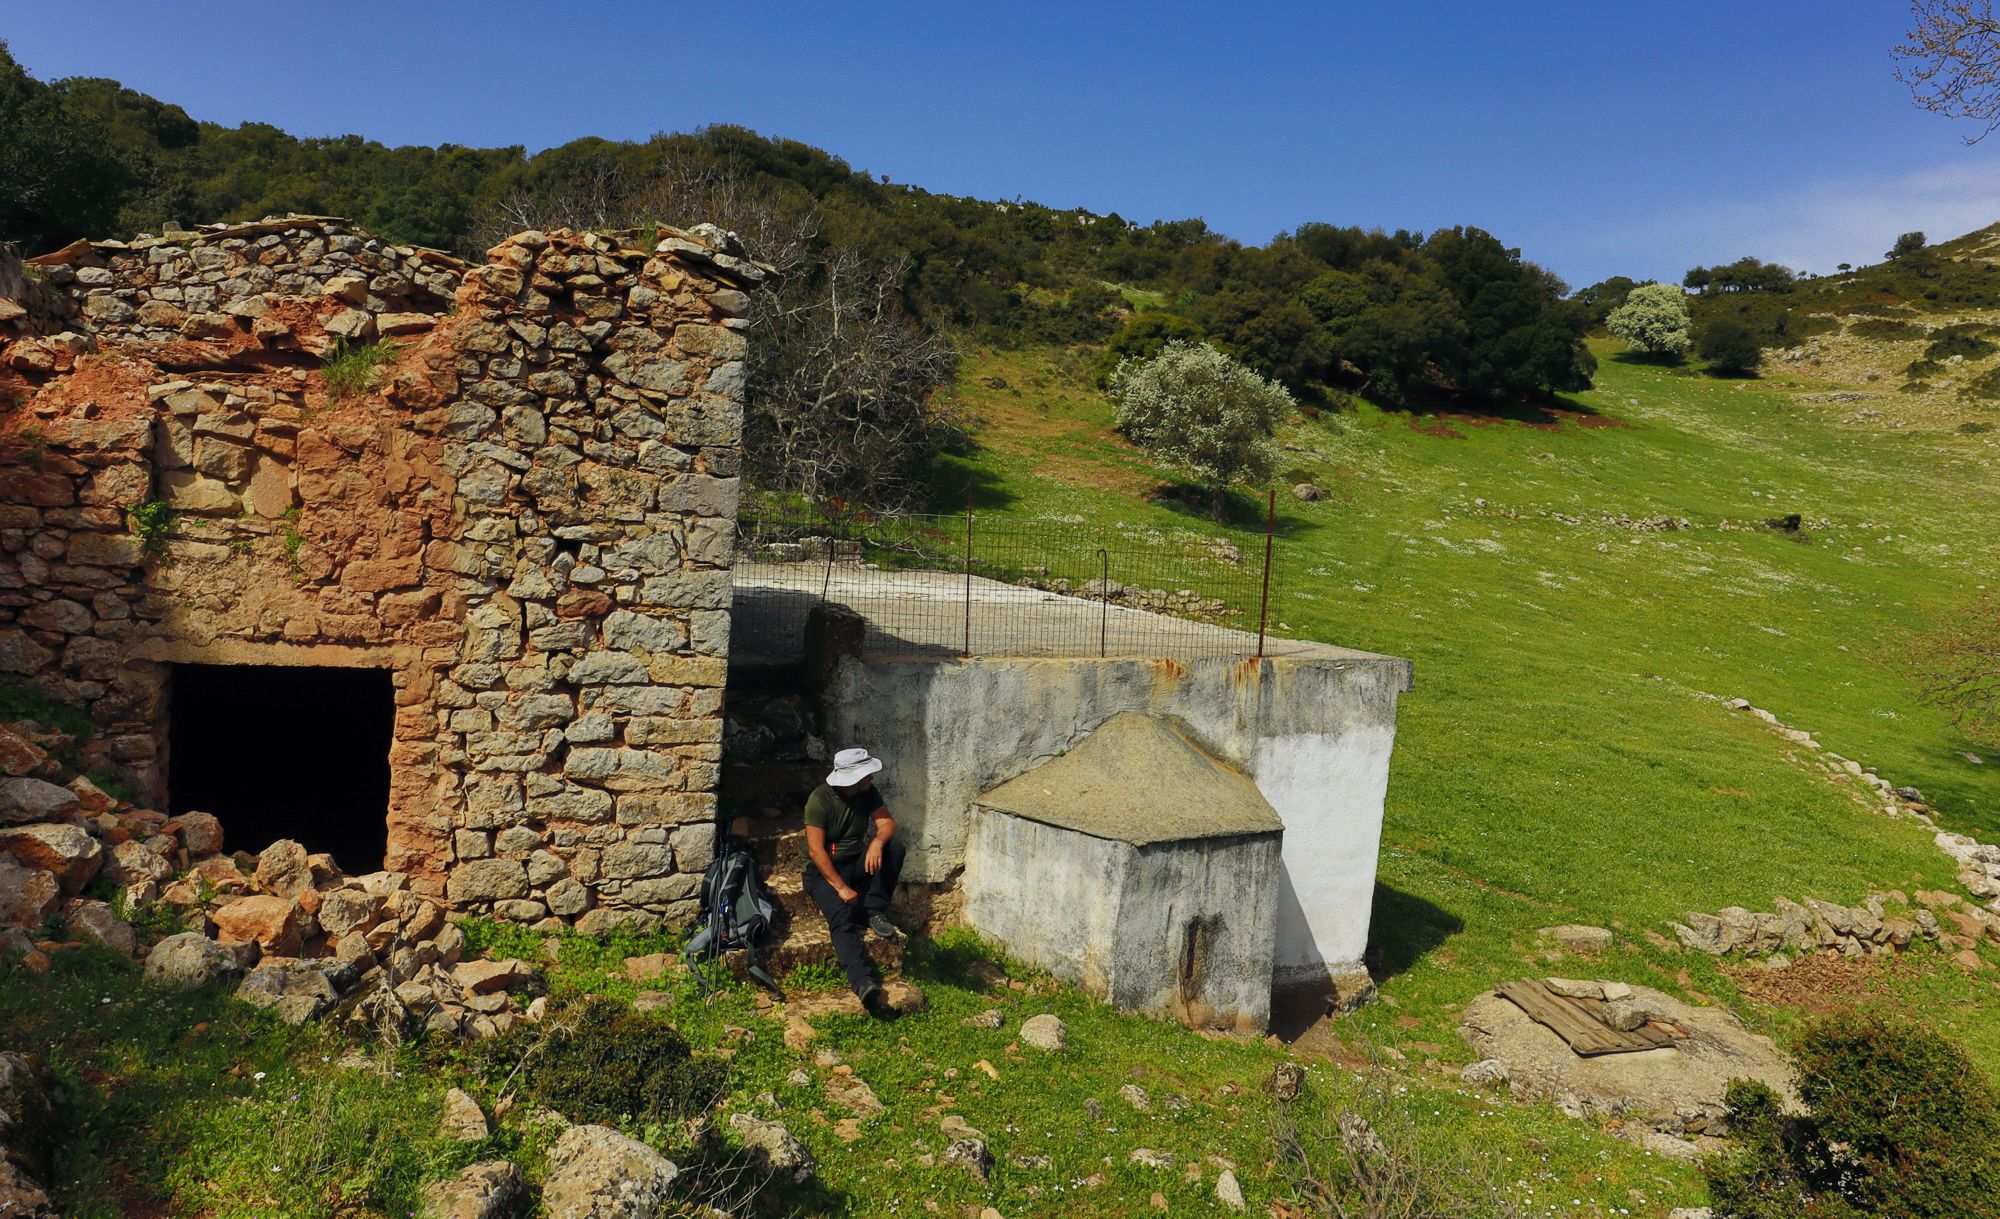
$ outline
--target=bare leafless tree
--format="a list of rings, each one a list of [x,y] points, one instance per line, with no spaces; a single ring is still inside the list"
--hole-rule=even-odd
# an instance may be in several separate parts
[[[661,223],[685,227],[705,220],[737,233],[751,257],[773,269],[772,277],[753,298],[746,396],[745,458],[750,480],[761,489],[800,494],[824,511],[840,501],[875,510],[907,507],[924,495],[936,457],[957,431],[939,391],[951,381],[957,359],[949,338],[911,318],[902,306],[907,263],[882,261],[821,242],[820,210],[806,192],[761,181],[731,164],[670,149],[642,178],[611,162],[541,190],[518,192],[494,209],[475,235],[481,249],[525,227],[630,231]]]
[[[925,496],[936,458],[956,432],[952,411],[937,398],[956,370],[956,353],[946,336],[913,323],[900,304],[905,265],[877,263],[842,248],[808,271],[788,277],[759,298],[753,314],[744,454],[754,482],[766,488],[798,493],[824,509],[841,500],[876,509],[905,508]]]
[[[1925,699],[1944,710],[1966,739],[2000,747],[2000,594],[1988,594],[1956,608],[1939,613],[1915,638],[1910,655],[1910,667]]]
[[[1909,88],[1917,107],[1953,118],[1971,119],[1984,125],[1977,135],[1966,137],[1966,144],[1975,144],[2000,127],[2000,21],[1994,16],[1992,0],[1912,0],[1912,25],[1893,53],[1899,62],[1895,78]]]

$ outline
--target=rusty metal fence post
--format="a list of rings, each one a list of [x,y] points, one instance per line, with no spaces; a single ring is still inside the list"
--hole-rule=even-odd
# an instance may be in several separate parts
[[[1266,546],[1264,558],[1258,638],[1257,658],[1262,659],[1265,655],[1269,597],[1275,530],[1275,512],[1276,492],[1274,487],[1269,493],[1267,517]]]
[[[1101,600],[1100,615],[1100,658],[1107,656],[1108,612],[1110,601],[1109,561],[1107,548],[1099,547],[1096,552],[1101,562],[1101,580],[1099,592]]]
[[[973,506],[972,495],[968,490],[966,512],[964,634],[963,656],[968,658],[972,655],[971,638],[973,558]]]

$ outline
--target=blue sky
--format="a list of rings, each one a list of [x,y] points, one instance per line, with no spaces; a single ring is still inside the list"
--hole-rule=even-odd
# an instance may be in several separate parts
[[[1878,259],[1898,232],[1919,227],[1938,239],[2000,220],[2000,137],[1968,149],[1965,127],[1916,111],[1892,76],[1890,53],[1908,21],[1897,0],[1745,0],[1638,5],[1593,3],[1195,4],[732,3],[349,0],[337,5],[138,0],[3,1],[0,35],[35,76],[108,75],[214,122],[268,121],[302,136],[357,133],[389,143],[524,144],[532,150],[588,134],[625,139],[727,121],[818,145],[869,171],[938,191],[1084,207],[1141,220],[1203,216],[1214,228],[1253,244],[1307,220],[1426,229],[1463,222],[1485,227],[1578,286],[1615,273],[1676,279],[1687,266],[1754,254],[1816,271]]]

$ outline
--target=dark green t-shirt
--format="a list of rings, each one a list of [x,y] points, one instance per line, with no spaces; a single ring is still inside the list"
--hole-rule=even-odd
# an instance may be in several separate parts
[[[824,829],[830,856],[837,861],[861,854],[873,834],[872,813],[884,807],[884,799],[873,785],[851,795],[844,795],[823,782],[809,797],[805,807],[804,824]],[[807,868],[812,866],[809,845],[803,849]]]

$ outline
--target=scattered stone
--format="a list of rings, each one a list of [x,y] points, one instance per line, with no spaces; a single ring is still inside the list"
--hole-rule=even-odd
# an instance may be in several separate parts
[[[1059,1018],[1051,1014],[1042,1014],[1031,1018],[1023,1023],[1019,1035],[1023,1042],[1045,1052],[1054,1053],[1063,1050],[1067,1043],[1067,1028]]]
[[[231,978],[241,974],[246,966],[239,953],[196,932],[184,932],[164,938],[150,950],[145,960],[144,975],[148,981],[160,985],[188,988],[204,985],[213,980]]]
[[[253,878],[255,885],[265,893],[288,898],[295,898],[314,887],[307,851],[301,844],[292,840],[280,839],[264,849],[258,856]]]
[[[475,1098],[460,1088],[454,1087],[447,1091],[444,1099],[441,1129],[449,1137],[462,1142],[481,1142],[490,1137],[491,1131],[487,1118]]]
[[[1282,1102],[1290,1102],[1297,1099],[1303,1088],[1306,1072],[1302,1064],[1287,1060],[1276,1065],[1268,1083],[1268,1089],[1275,1098]]]
[[[300,1025],[333,1007],[340,995],[326,971],[313,962],[290,961],[278,964],[264,964],[249,972],[234,992],[239,1000],[270,1011],[287,1024]]]
[[[1000,1029],[1004,1023],[1004,1014],[998,1009],[988,1009],[966,1019],[964,1023],[971,1027],[983,1029]]]
[[[950,1143],[944,1153],[944,1161],[961,1167],[981,1182],[988,1181],[995,1160],[982,1138],[961,1138]]]
[[[1539,934],[1554,941],[1558,946],[1566,951],[1587,955],[1593,955],[1608,950],[1614,942],[1613,932],[1606,928],[1585,925],[1565,924],[1541,929]]]
[[[75,895],[95,877],[102,864],[103,850],[97,838],[74,824],[39,823],[0,829],[0,852],[10,853],[22,866],[53,874],[64,894]]]
[[[1128,1162],[1151,1168],[1160,1169],[1171,1167],[1175,1161],[1174,1153],[1143,1147],[1132,1149],[1127,1158]]]
[[[51,821],[69,815],[79,807],[79,800],[75,793],[65,788],[38,778],[26,777],[0,778],[0,825]]]
[[[21,866],[11,855],[0,852],[0,927],[26,931],[36,931],[61,900],[61,890],[56,878],[50,873]]]
[[[969,1138],[982,1140],[986,1137],[983,1132],[965,1122],[963,1118],[956,1114],[946,1114],[940,1119],[939,1126],[942,1133],[950,1140]]]
[[[1602,1012],[1602,1020],[1614,1030],[1630,1032],[1646,1024],[1650,1017],[1643,1006],[1628,1000],[1605,1003]]]
[[[1121,1086],[1118,1092],[1119,1098],[1132,1108],[1140,1112],[1149,1112],[1151,1107],[1150,1099],[1145,1090],[1137,1085],[1129,1083]]]
[[[752,1161],[761,1171],[799,1183],[809,1180],[816,1168],[816,1162],[810,1151],[779,1122],[761,1120],[750,1114],[736,1113],[729,1118],[730,1127],[736,1130],[751,1153]]]
[[[548,1219],[649,1219],[668,1210],[679,1169],[652,1148],[602,1125],[575,1125],[564,1131],[548,1155],[549,1171],[543,1185],[543,1207]]]
[[[1460,1069],[1460,1077],[1464,1082],[1475,1085],[1504,1084],[1508,1082],[1509,1073],[1505,1063],[1496,1058],[1486,1058],[1466,1065]]]
[[[1232,1171],[1225,1169],[1219,1175],[1214,1192],[1218,1201],[1228,1209],[1241,1212],[1247,1210],[1247,1204],[1237,1179]]]
[[[510,1161],[492,1160],[471,1165],[455,1177],[430,1185],[424,1192],[419,1219],[512,1219],[523,1212],[527,1198],[526,1185],[519,1167]]]
[[[884,1107],[870,1086],[857,1075],[836,1075],[830,1076],[824,1088],[829,1100],[861,1118],[867,1118],[879,1115],[884,1111]]]

